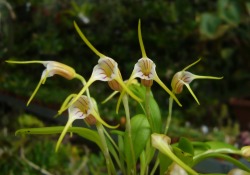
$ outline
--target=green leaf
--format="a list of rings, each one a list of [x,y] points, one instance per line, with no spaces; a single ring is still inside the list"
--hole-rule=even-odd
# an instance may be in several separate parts
[[[183,162],[189,166],[191,166],[193,163],[193,155],[189,153],[184,151],[181,149],[177,147],[173,147],[173,151],[176,156]]]
[[[64,128],[64,126],[57,126],[55,127],[49,127],[35,128],[31,128],[21,129],[16,131],[15,135],[25,135],[32,134],[36,135],[43,134],[41,135],[50,134],[57,134],[61,133]],[[88,128],[76,127],[70,127],[68,131],[68,132],[72,132],[77,134],[82,137],[95,143],[99,146],[101,150],[103,150],[100,138],[97,132],[89,129]]]
[[[210,142],[205,142],[208,146],[209,144],[210,149],[214,150],[219,149],[227,149],[225,148],[229,149],[234,150],[239,150],[237,148],[230,144],[224,142],[212,141],[208,141]]]
[[[225,20],[228,23],[234,25],[236,25],[240,23],[240,10],[239,3],[237,1],[233,0],[219,0],[217,6],[218,13],[221,19]]]
[[[164,154],[160,152],[159,153],[160,167],[160,175],[165,175],[166,172],[173,161],[168,157]]]
[[[131,137],[134,151],[135,157],[134,156],[135,160],[136,161],[141,153],[145,147],[146,144],[149,139],[151,131],[150,128],[148,121],[145,115],[141,114],[138,114],[131,119]],[[131,152],[129,141],[129,137],[128,132],[125,132],[124,141],[124,151],[128,167],[132,167],[132,163],[133,161],[132,157]]]
[[[200,33],[206,37],[210,38],[214,38],[215,35],[219,26],[221,23],[220,17],[219,19],[216,15],[215,15],[208,13],[204,13],[201,15],[200,28]]]
[[[152,120],[152,124],[153,124],[152,128],[154,133],[161,133],[162,129],[162,121],[160,109],[158,105],[153,96],[152,91],[150,97],[149,102],[150,112]],[[135,84],[132,84],[130,87],[131,91],[140,98],[143,99],[143,104],[142,102],[141,107],[138,111],[138,113],[145,113],[144,109],[145,105],[145,101],[146,89],[144,86]]]
[[[179,148],[183,151],[192,155],[194,155],[194,149],[192,144],[187,138],[181,137],[179,140],[178,144],[178,148]]]
[[[152,120],[153,126],[152,128],[154,133],[161,133],[162,129],[162,121],[160,109],[158,105],[153,96],[150,96],[150,112]]]

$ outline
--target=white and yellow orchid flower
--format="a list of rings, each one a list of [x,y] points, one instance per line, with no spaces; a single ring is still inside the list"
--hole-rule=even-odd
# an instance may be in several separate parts
[[[59,75],[69,80],[76,78],[77,78],[84,82],[85,80],[78,74],[77,74],[73,68],[69,66],[59,62],[53,61],[40,61],[36,60],[30,61],[18,61],[8,60],[5,62],[13,64],[31,64],[35,63],[42,64],[47,68],[42,72],[42,74],[41,78],[38,84],[28,101],[27,104],[28,105],[34,97],[38,90],[42,83],[43,84],[44,84],[47,78],[55,75]]]
[[[197,75],[193,74],[190,72],[186,71],[186,70],[200,61],[202,59],[200,59],[195,62],[191,64],[186,67],[181,71],[177,72],[173,77],[171,84],[172,89],[175,94],[180,94],[183,90],[183,86],[185,85],[198,104],[200,104],[197,98],[193,92],[190,86],[188,85],[195,79],[214,79],[218,80],[224,78],[222,77],[204,76]]]
[[[69,128],[70,127],[71,127],[73,122],[78,119],[83,119],[89,124],[94,124],[97,122],[98,122],[109,128],[116,128],[120,125],[112,126],[106,123],[100,116],[95,102],[94,99],[91,98],[91,99],[84,95],[82,95],[71,105],[68,108],[68,113],[69,117],[67,122],[60,136],[56,145],[56,151],[57,151],[62,141],[62,140]],[[77,95],[78,94],[72,94],[71,96],[70,94],[71,100],[69,103],[73,100],[74,100]]]
[[[86,84],[71,103],[70,105],[76,101],[86,90],[92,83],[98,80],[103,81],[107,81],[112,90],[119,91],[125,90],[132,98],[133,98],[138,101],[142,101],[141,100],[129,90],[123,81],[121,74],[119,70],[117,62],[115,61],[111,58],[104,55],[94,48],[94,47],[88,40],[81,31],[76,23],[74,21],[74,25],[78,33],[82,39],[86,44],[96,55],[100,57],[98,61],[98,63],[94,68],[91,76]],[[64,109],[60,109],[60,111],[62,111],[66,110],[68,106],[67,105]]]
[[[141,50],[142,54],[142,58],[138,60],[139,61],[135,64],[134,69],[127,83],[125,84],[129,85],[133,79],[134,80],[136,78],[140,78],[143,85],[147,87],[151,87],[153,83],[153,81],[156,81],[172,98],[177,102],[179,106],[182,106],[178,99],[176,98],[175,94],[171,92],[169,88],[161,81],[156,72],[156,66],[154,62],[149,58],[147,57],[144,46],[141,33],[141,23],[139,19],[138,28],[138,37]],[[125,92],[123,92],[120,97],[118,101],[117,107],[116,111],[118,111],[122,97],[123,96]]]

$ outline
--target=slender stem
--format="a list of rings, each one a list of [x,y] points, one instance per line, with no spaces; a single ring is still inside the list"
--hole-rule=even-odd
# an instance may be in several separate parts
[[[155,163],[150,173],[150,175],[154,175],[156,170],[157,170],[157,168],[159,164],[160,163],[159,158],[158,158]]]
[[[80,80],[84,86],[85,86],[87,82],[86,81],[84,78],[84,76],[83,78],[80,74],[76,74],[75,77],[76,78]],[[87,97],[90,99],[90,95],[88,87],[86,90]]]
[[[96,125],[101,141],[101,142],[103,146],[103,153],[105,157],[108,170],[108,173],[109,175],[116,174],[114,166],[112,160],[110,156],[109,151],[106,140],[104,133],[103,129],[104,131],[104,129],[101,123],[99,122],[97,122]]]
[[[125,109],[126,121],[126,131],[128,134],[128,138],[131,152],[132,158],[133,169],[132,174],[136,174],[136,165],[135,156],[133,144],[132,140],[131,129],[130,113],[129,111],[128,98],[127,94],[125,94],[122,99],[123,100],[123,104]],[[128,173],[130,174],[130,169]]]
[[[166,135],[168,131],[171,121],[172,115],[173,101],[173,99],[170,95],[169,100],[169,112],[167,120],[165,129],[164,134]]]

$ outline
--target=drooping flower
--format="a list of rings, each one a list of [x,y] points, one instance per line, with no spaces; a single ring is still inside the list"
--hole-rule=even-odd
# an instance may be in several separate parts
[[[83,78],[78,74],[77,74],[73,68],[69,66],[59,62],[53,61],[40,61],[36,60],[30,61],[16,61],[9,60],[5,61],[8,63],[19,64],[31,64],[35,63],[42,64],[47,68],[42,72],[42,74],[41,78],[37,86],[29,99],[27,103],[28,106],[29,104],[37,92],[40,86],[45,83],[46,79],[55,75],[59,75],[69,80],[76,78],[80,79],[82,80]]]
[[[200,59],[195,62],[191,64],[186,67],[181,71],[178,72],[174,75],[171,83],[172,89],[175,94],[180,94],[182,92],[184,84],[186,86],[191,94],[194,98],[198,104],[200,104],[197,98],[193,92],[190,86],[188,85],[195,79],[214,79],[218,80],[224,78],[222,77],[204,76],[197,75],[193,74],[190,72],[186,71],[186,70],[200,61],[202,59]]]
[[[83,40],[87,45],[96,55],[100,57],[98,61],[98,63],[94,68],[91,76],[86,84],[71,103],[70,105],[76,101],[86,90],[92,83],[98,80],[103,81],[107,81],[109,86],[114,90],[116,91],[120,91],[124,90],[133,98],[138,101],[142,101],[141,100],[129,90],[123,81],[121,74],[119,70],[117,62],[116,62],[111,58],[104,55],[94,48],[94,47],[87,39],[81,31],[76,23],[74,21],[74,25],[78,33]],[[61,111],[64,111],[67,107],[65,109],[61,109]]]
[[[157,149],[162,153],[166,155],[166,156],[172,160],[182,168],[189,174],[198,175],[198,173],[197,173],[180,159],[173,153],[171,145],[170,146],[171,140],[169,136],[162,134],[154,133],[152,134],[151,135],[151,142],[153,147]]]
[[[172,93],[166,85],[161,81],[156,72],[156,66],[154,62],[149,58],[147,56],[144,47],[141,32],[141,23],[139,19],[138,28],[138,34],[139,42],[142,54],[142,58],[138,60],[138,61],[135,65],[132,73],[127,83],[125,84],[129,85],[133,79],[134,80],[136,78],[140,78],[143,85],[147,87],[151,87],[153,83],[153,81],[156,81],[172,98],[177,102],[179,106],[182,106],[179,101],[176,97],[174,93]],[[122,93],[118,101],[117,107],[117,111],[118,110],[121,100],[121,99],[124,94],[124,92]]]
[[[96,124],[94,123],[99,122],[105,126],[109,128],[116,128],[120,125],[112,126],[103,121],[99,114],[96,104],[93,98],[90,99],[90,98],[84,95],[82,95],[71,105],[68,108],[68,113],[69,117],[67,122],[58,140],[56,147],[56,151],[57,151],[62,141],[62,140],[69,128],[70,127],[71,127],[73,122],[78,119],[83,119],[89,124]],[[77,94],[73,94],[69,96],[71,98],[71,102],[69,99],[68,103],[72,102],[72,101]]]

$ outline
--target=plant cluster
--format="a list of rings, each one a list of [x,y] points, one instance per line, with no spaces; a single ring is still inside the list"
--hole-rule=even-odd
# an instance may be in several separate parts
[[[158,169],[161,174],[188,174],[195,175],[202,174],[192,169],[195,165],[206,158],[215,157],[221,158],[231,162],[240,168],[229,171],[229,174],[234,174],[238,172],[242,174],[246,174],[250,172],[249,168],[229,155],[233,154],[249,158],[250,156],[250,147],[248,146],[238,149],[228,144],[214,141],[210,142],[202,142],[192,141],[187,138],[181,137],[177,143],[171,143],[171,139],[168,135],[169,127],[171,127],[172,108],[175,101],[181,107],[182,105],[176,96],[182,92],[185,86],[199,105],[198,99],[190,86],[191,82],[196,79],[223,79],[219,77],[195,75],[187,70],[199,62],[199,60],[189,65],[174,75],[171,82],[171,90],[164,84],[158,76],[156,70],[156,65],[153,60],[147,57],[142,38],[141,31],[141,24],[139,20],[138,27],[138,35],[142,56],[136,63],[129,79],[124,81],[116,61],[100,52],[93,46],[81,31],[77,24],[73,22],[76,30],[84,42],[96,55],[100,57],[97,64],[93,69],[92,73],[88,81],[71,67],[62,63],[54,61],[23,61],[7,60],[6,62],[13,64],[32,64],[36,63],[45,65],[45,69],[37,86],[30,98],[27,105],[31,102],[41,85],[44,84],[47,78],[56,75],[63,77],[69,80],[76,79],[80,80],[83,86],[78,94],[71,94],[66,98],[58,112],[58,115],[67,110],[68,112],[68,120],[65,126],[59,126],[21,129],[15,132],[17,135],[38,134],[52,134],[61,133],[54,150],[59,151],[61,143],[67,132],[71,135],[74,133],[97,144],[105,158],[108,174],[117,174],[118,170],[125,174],[154,174]],[[90,87],[97,80],[107,82],[110,88],[115,91],[103,102],[105,103],[116,94],[120,93],[115,111],[119,113],[120,105],[123,104],[126,119],[125,122],[125,130],[119,129],[119,124],[115,125],[108,124],[102,117],[98,109],[98,102],[91,96]],[[169,96],[169,102],[168,117],[165,124],[162,120],[161,111],[155,99],[151,88],[154,82],[160,85]],[[73,122],[80,119],[85,121],[88,125],[96,127],[85,128],[73,126]],[[132,109],[130,105],[130,98],[137,103],[136,109]],[[140,78],[140,83],[136,80]]]

